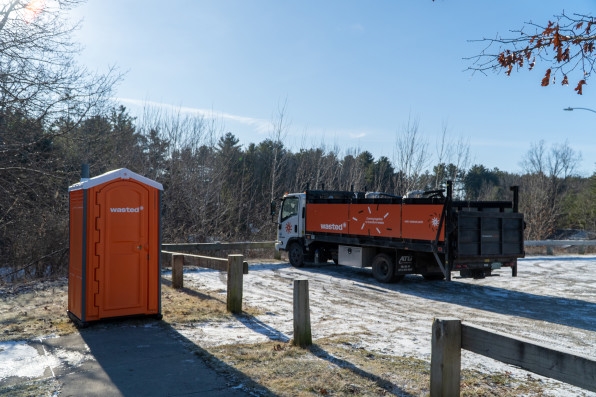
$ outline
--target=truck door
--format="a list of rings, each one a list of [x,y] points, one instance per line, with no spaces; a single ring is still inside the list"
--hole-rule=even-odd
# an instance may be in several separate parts
[[[300,226],[300,198],[297,196],[289,196],[284,199],[281,208],[278,229],[278,239],[280,242],[280,249],[287,249],[287,244],[290,239],[299,236],[302,228]]]

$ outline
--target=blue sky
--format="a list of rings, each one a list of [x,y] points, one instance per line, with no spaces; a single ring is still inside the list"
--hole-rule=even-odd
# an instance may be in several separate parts
[[[157,104],[216,116],[224,132],[233,132],[244,146],[272,137],[270,125],[280,105],[285,103],[286,131],[284,144],[293,150],[315,147],[339,148],[341,152],[369,150],[375,157],[395,158],[396,135],[403,131],[409,120],[418,121],[419,133],[433,155],[444,128],[452,141],[468,140],[473,163],[516,173],[521,171],[520,163],[532,145],[543,139],[548,147],[567,141],[583,158],[578,171],[587,176],[596,171],[596,113],[580,110],[564,113],[566,106],[596,109],[596,79],[589,80],[582,96],[575,94],[572,87],[539,86],[546,67],[538,62],[534,71],[514,73],[509,77],[491,73],[487,76],[466,71],[470,63],[463,58],[477,54],[483,46],[470,40],[507,34],[508,30],[521,28],[526,21],[544,23],[563,11],[565,2],[504,0],[497,2],[462,0],[296,1],[252,0],[174,0],[167,2],[152,0],[90,0],[73,14],[84,22],[76,37],[85,48],[79,61],[92,70],[104,71],[114,64],[127,73],[117,89],[117,98],[134,114],[139,104]],[[577,0],[565,12],[591,14],[596,1]]]

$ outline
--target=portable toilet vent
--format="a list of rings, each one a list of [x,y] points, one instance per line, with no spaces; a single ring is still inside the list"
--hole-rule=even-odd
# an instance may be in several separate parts
[[[153,315],[161,319],[160,248],[160,194],[163,189],[161,184],[123,168],[79,182],[69,187],[70,241],[68,291],[68,314],[75,323],[82,325],[90,321],[121,316]]]

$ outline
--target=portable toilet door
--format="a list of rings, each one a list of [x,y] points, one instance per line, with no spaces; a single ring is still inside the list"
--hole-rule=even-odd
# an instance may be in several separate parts
[[[118,169],[73,185],[69,188],[70,210],[70,250],[69,273],[69,316],[76,322],[84,323],[105,318],[138,315],[154,315],[161,317],[160,263],[160,221],[159,216],[161,184],[139,175],[127,169]]]

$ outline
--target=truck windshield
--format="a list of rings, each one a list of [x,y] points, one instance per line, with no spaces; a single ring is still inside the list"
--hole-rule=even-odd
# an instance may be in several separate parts
[[[284,200],[281,211],[281,217],[280,221],[282,222],[287,219],[298,214],[298,197],[288,197],[284,199]]]

